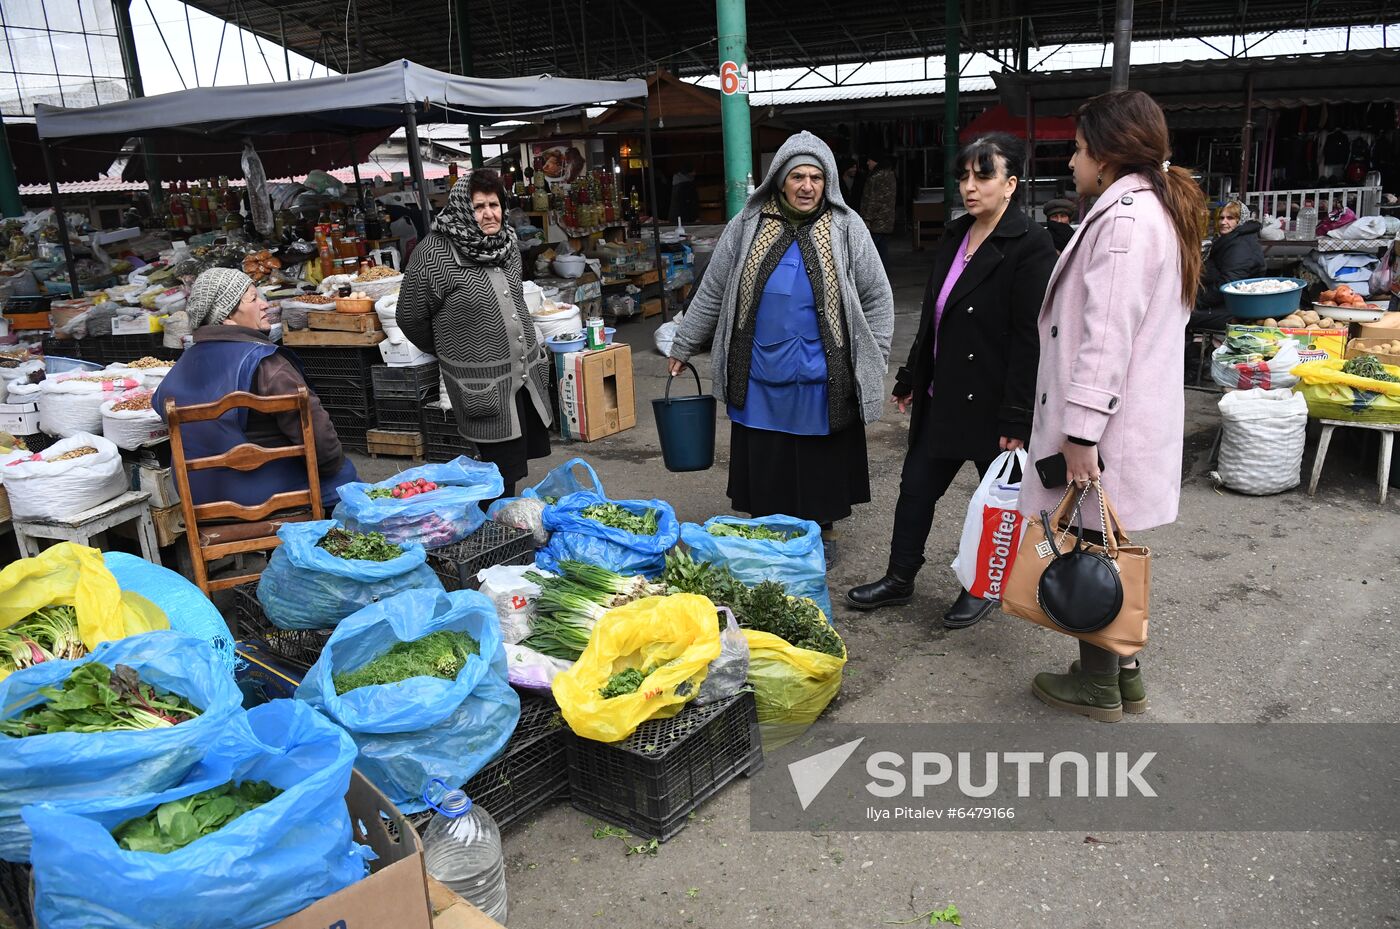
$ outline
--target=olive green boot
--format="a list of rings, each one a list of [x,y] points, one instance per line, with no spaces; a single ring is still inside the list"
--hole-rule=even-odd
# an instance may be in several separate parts
[[[1047,705],[1105,722],[1121,721],[1123,711],[1118,673],[1101,675],[1080,673],[1056,674],[1046,672],[1036,675],[1031,688],[1035,696]]]
[[[1119,685],[1123,711],[1130,714],[1145,714],[1149,708],[1142,672],[1141,661],[1137,668],[1119,668]],[[1080,662],[1076,659],[1070,666],[1070,674],[1079,674]]]

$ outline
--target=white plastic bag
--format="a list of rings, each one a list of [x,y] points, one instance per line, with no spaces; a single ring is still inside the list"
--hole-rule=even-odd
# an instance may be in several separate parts
[[[98,372],[75,372],[48,378],[41,383],[39,397],[40,427],[46,433],[67,438],[81,432],[98,433],[102,430],[102,404],[116,394],[142,386],[142,376],[139,371],[128,369],[109,369]]]
[[[572,667],[572,662],[545,655],[523,645],[506,643],[505,648],[507,657],[508,677],[511,685],[518,688],[549,693],[554,677],[559,673]]]
[[[1023,526],[1023,518],[1019,510],[1020,482],[1010,483],[1017,465],[1024,474],[1027,458],[1023,449],[1012,452],[1002,452],[988,469],[969,502],[957,556],[952,565],[955,574],[965,590],[973,596],[998,602],[1014,561]]]
[[[580,332],[583,327],[581,310],[576,305],[564,303],[556,304],[547,303],[538,311],[531,314],[536,330],[537,336],[540,342],[552,336]]]
[[[683,318],[683,313],[678,313],[671,321],[663,323],[659,326],[654,334],[654,343],[657,350],[663,357],[669,357],[675,337]]]
[[[1290,388],[1297,384],[1299,379],[1290,372],[1304,361],[1300,356],[1297,341],[1293,339],[1280,340],[1278,350],[1274,358],[1266,361],[1249,364],[1229,364],[1221,360],[1228,349],[1228,345],[1223,344],[1212,353],[1211,366],[1211,376],[1215,383],[1227,388],[1244,390],[1258,387],[1266,389]]]
[[[1249,495],[1268,495],[1282,492],[1300,485],[1308,415],[1307,403],[1302,395],[1287,389],[1253,388],[1226,394],[1219,403],[1222,420],[1222,436],[1217,470],[1213,476],[1226,487]]]
[[[539,585],[524,578],[525,573],[537,571],[533,565],[517,566],[496,565],[482,570],[476,576],[480,584],[479,591],[495,604],[504,640],[507,644],[517,644],[530,634],[533,606],[540,593]],[[539,572],[548,576],[548,572]]]
[[[7,465],[4,481],[14,518],[24,520],[60,519],[70,517],[119,496],[130,488],[118,449],[113,443],[99,436],[80,432],[55,444],[36,456]],[[54,460],[66,453],[83,447],[94,447],[98,452],[67,460]]]
[[[168,426],[154,409],[136,410],[113,410],[114,405],[121,401],[151,396],[152,390],[142,388],[125,392],[101,404],[102,434],[120,448],[131,450],[169,435]]]
[[[19,380],[12,380],[7,382],[6,403],[22,403],[37,402],[41,393],[41,383],[30,383]]]

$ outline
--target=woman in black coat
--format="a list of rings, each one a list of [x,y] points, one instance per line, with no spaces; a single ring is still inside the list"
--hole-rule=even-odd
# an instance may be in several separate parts
[[[903,466],[887,574],[877,581],[850,589],[847,604],[861,610],[910,602],[936,504],[967,460],[983,474],[1000,451],[1023,448],[1031,433],[1039,348],[1037,322],[1043,296],[1057,256],[1047,230],[1030,220],[1017,203],[1018,174],[1026,156],[1022,141],[1000,132],[974,140],[958,155],[959,185],[968,214],[952,222],[934,256],[919,329],[906,366],[899,370],[893,398],[903,413],[912,406],[909,448]],[[994,604],[962,592],[943,618],[946,628],[961,628],[977,623]]]
[[[1224,298],[1219,288],[1222,284],[1266,275],[1266,262],[1260,239],[1261,223],[1251,220],[1243,221],[1243,207],[1238,201],[1231,201],[1222,208],[1219,220],[1220,234],[1213,242],[1203,262],[1196,309],[1191,316],[1191,327],[1224,330],[1233,314],[1224,309]]]

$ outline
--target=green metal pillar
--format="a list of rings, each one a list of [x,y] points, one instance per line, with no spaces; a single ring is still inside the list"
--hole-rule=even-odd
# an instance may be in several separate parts
[[[129,8],[131,0],[112,0],[112,4],[130,96],[134,99],[145,97]],[[164,200],[159,169],[151,137],[142,137],[141,143],[148,185],[153,209],[159,212]]]
[[[958,117],[960,38],[960,0],[945,0],[945,105],[944,128],[944,194],[945,224],[951,217],[951,211],[960,201],[957,189],[956,177],[958,170],[956,159],[958,148]]]
[[[4,128],[3,114],[0,114],[0,217],[13,217],[22,215],[24,211],[21,202],[18,187],[17,177]]]
[[[454,0],[454,14],[458,40],[459,56],[461,64],[460,73],[464,76],[473,76],[473,59],[471,43],[469,0]],[[474,120],[469,125],[471,161],[473,169],[481,168],[485,164],[482,150],[480,124]]]
[[[717,0],[718,38],[722,97],[721,105],[725,174],[725,194],[726,216],[731,218],[742,210],[747,198],[749,180],[753,167],[750,114],[748,100],[748,74],[745,0]]]

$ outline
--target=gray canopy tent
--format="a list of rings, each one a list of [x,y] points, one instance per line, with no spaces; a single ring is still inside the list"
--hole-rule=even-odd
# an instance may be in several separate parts
[[[410,165],[425,223],[431,218],[417,135],[418,123],[452,121],[453,115],[480,122],[508,118],[528,118],[589,105],[617,102],[643,109],[648,161],[651,145],[646,80],[615,81],[566,79],[543,75],[503,79],[462,77],[401,60],[361,72],[293,82],[193,89],[84,108],[36,107],[36,123],[74,296],[81,292],[52,161],[67,148],[82,150],[100,147],[119,153],[129,136],[143,137],[157,161],[182,171],[199,170],[207,174],[240,174],[234,171],[186,167],[176,147],[184,139],[196,158],[232,157],[248,138],[269,149],[306,139],[310,133],[343,137],[352,150],[356,138],[401,126],[406,130]],[[649,175],[649,188],[655,214],[655,168]],[[657,223],[653,214],[658,270],[661,264]]]

